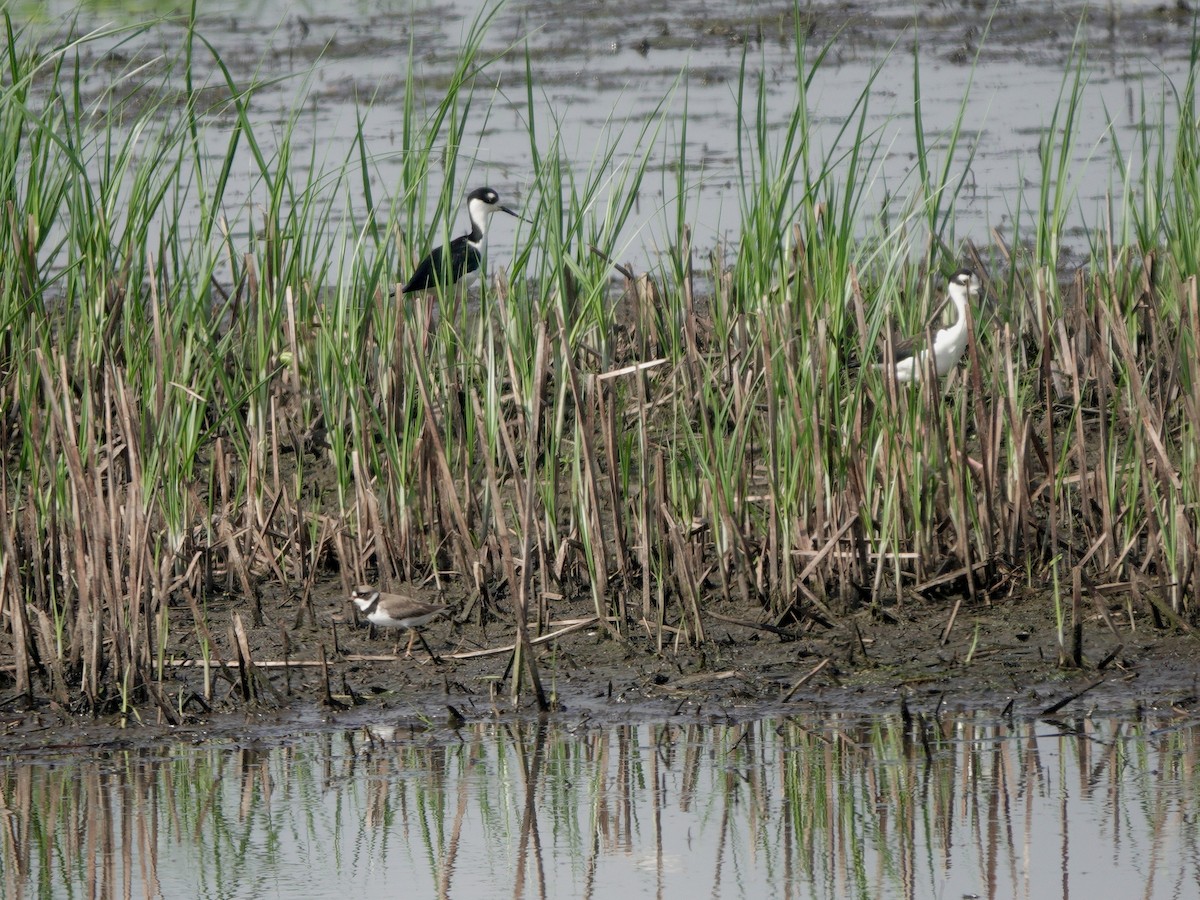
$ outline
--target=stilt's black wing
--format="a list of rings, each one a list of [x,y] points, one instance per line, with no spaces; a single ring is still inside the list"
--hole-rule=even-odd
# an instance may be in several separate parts
[[[925,335],[902,338],[893,340],[893,360],[897,363],[914,356],[925,348]],[[879,363],[883,361],[883,350],[877,351]]]
[[[450,245],[449,260],[445,259],[445,248],[441,246],[435,248],[421,261],[412,275],[402,288],[403,293],[407,293],[432,289],[448,276],[447,285],[453,284],[466,275],[480,268],[481,256],[479,250],[470,244],[465,235],[452,241]]]

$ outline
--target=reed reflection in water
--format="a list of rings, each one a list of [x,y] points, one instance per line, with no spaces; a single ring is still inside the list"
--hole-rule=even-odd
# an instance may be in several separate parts
[[[1012,723],[968,717],[907,724],[897,717],[675,724],[479,723],[454,730],[405,725],[305,734],[274,748],[253,748],[217,742],[97,753],[11,756],[0,763],[0,883],[5,897],[373,897],[377,896],[516,897],[708,896],[713,897],[1180,897],[1200,892],[1196,767],[1198,730],[1194,722],[1090,719]]]

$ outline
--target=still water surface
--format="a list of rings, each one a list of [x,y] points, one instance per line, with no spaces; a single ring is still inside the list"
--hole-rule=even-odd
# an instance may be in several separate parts
[[[800,98],[798,80],[812,76],[806,97],[811,165],[843,180],[854,150],[864,154],[862,236],[919,222],[913,206],[922,195],[917,160],[923,134],[932,172],[946,175],[947,244],[1012,242],[1034,226],[1046,184],[1064,193],[1065,229],[1075,252],[1086,254],[1086,234],[1113,223],[1119,234],[1140,160],[1159,153],[1154,131],[1174,132],[1174,97],[1184,88],[1192,51],[1193,15],[1184,7],[1147,0],[1088,5],[1021,0],[999,3],[874,3],[706,0],[659,4],[517,0],[499,5],[483,0],[453,4],[380,0],[334,5],[299,0],[247,2],[200,3],[198,30],[241,88],[252,88],[251,119],[267,159],[288,143],[286,167],[298,184],[338,184],[327,240],[352,248],[364,215],[385,217],[389,199],[415,188],[404,183],[403,96],[411,80],[430,112],[442,98],[446,81],[478,15],[499,6],[484,37],[461,145],[438,149],[457,161],[453,197],[486,182],[517,206],[531,206],[536,185],[534,154],[560,151],[567,170],[612,178],[650,149],[636,213],[620,235],[617,256],[648,268],[671,243],[680,217],[690,225],[698,249],[738,244],[745,177],[738,154],[754,152],[739,136],[738,121],[754,131],[754,85],[763,81],[767,132],[784,129]],[[169,67],[184,42],[181,6],[161,21],[138,4],[13,4],[17,14],[47,32],[71,22],[77,34],[140,21],[159,22],[145,34],[120,33],[84,47],[84,88],[98,93],[117,81],[180,80]],[[231,167],[226,211],[235,237],[248,235],[269,192],[244,146]],[[201,135],[216,166],[228,148],[234,118],[217,111]],[[510,222],[491,237],[494,258],[507,262],[523,238]],[[224,77],[209,53],[196,54],[197,81],[219,89]],[[1061,133],[1077,73],[1080,85],[1068,143]],[[365,149],[367,175],[340,180],[335,173],[358,160]],[[448,174],[439,167],[428,174],[431,201]],[[797,70],[797,22],[808,31],[801,69]],[[1040,156],[1046,142],[1063,151],[1065,166]],[[739,75],[747,72],[748,102],[739,104]],[[451,231],[466,227],[460,211]]]
[[[1180,898],[1200,895],[1200,793],[1197,789],[1198,724],[1173,717],[1006,722],[977,715],[947,716],[906,727],[899,717],[800,716],[741,722],[677,721],[604,724],[489,720],[452,729],[391,716],[377,725],[300,733],[278,743],[223,740],[87,753],[47,752],[12,755],[0,762],[0,882],[5,897],[405,897],[1019,898]]]

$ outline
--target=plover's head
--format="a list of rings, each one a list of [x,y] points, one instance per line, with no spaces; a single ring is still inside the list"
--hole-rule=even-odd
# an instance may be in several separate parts
[[[361,586],[354,589],[349,598],[357,605],[359,609],[364,611],[377,601],[379,594],[379,590],[369,587]]]

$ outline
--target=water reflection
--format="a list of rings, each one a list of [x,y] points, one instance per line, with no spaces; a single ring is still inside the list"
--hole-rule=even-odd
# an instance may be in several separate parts
[[[0,879],[4,896],[239,897],[287,896],[606,897],[621,894],[729,897],[1174,897],[1193,894],[1200,882],[1197,836],[1197,726],[1193,723],[1099,720],[1005,724],[966,716],[907,728],[898,716],[866,720],[835,717],[829,720],[781,719],[735,723],[542,724],[485,722],[455,730],[409,725],[307,734],[270,749],[211,743],[93,753],[10,757],[0,765]]]

